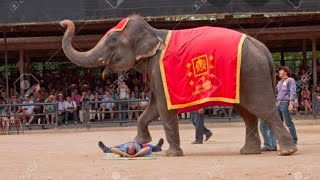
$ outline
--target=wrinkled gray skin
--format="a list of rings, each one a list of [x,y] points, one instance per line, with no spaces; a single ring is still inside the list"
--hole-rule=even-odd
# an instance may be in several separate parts
[[[112,32],[106,37],[100,40],[94,48],[86,52],[78,52],[72,47],[71,40],[73,38],[75,30],[74,24],[69,20],[65,20],[60,23],[66,30],[62,43],[63,50],[68,58],[77,65],[87,67],[94,67],[107,66],[103,74],[108,74],[108,69],[118,72],[124,71],[133,68],[144,74],[146,70],[150,75],[151,100],[149,105],[138,120],[138,132],[135,139],[142,143],[147,143],[152,140],[148,128],[150,122],[160,117],[162,121],[169,147],[165,155],[172,156],[182,156],[183,152],[180,146],[180,140],[177,114],[176,110],[167,110],[167,106],[163,88],[158,60],[161,52],[165,47],[165,39],[168,31],[155,29],[148,24],[139,16],[133,15],[125,28],[122,32]],[[297,151],[297,147],[294,143],[292,138],[284,126],[278,114],[274,95],[275,83],[275,71],[272,57],[269,51],[264,44],[253,38],[248,36],[245,40],[243,46],[240,83],[240,104],[234,104],[234,107],[243,118],[246,126],[245,146],[240,150],[241,154],[256,154],[261,153],[261,143],[258,131],[258,118],[266,120],[270,125],[277,138],[280,148],[279,155],[290,155]]]

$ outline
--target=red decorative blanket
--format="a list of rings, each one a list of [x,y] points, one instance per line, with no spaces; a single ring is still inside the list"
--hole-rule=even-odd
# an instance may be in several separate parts
[[[239,32],[223,28],[209,27],[202,27],[193,29],[169,31],[166,40],[166,49],[162,51],[160,59],[159,58],[162,79],[167,103],[168,110],[177,109],[181,112],[191,111],[202,107],[218,105],[229,106],[234,103],[239,103],[239,97],[241,57],[242,47],[246,35]]]
[[[112,28],[108,31],[107,32],[101,39],[100,41],[109,35],[111,32],[116,31],[122,31],[126,26],[129,21],[129,18],[124,18],[126,19],[122,19],[116,26]]]

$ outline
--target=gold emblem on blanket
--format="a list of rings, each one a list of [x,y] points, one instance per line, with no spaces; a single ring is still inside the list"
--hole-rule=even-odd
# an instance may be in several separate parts
[[[213,88],[214,86],[211,81],[210,79],[215,77],[213,73],[211,72],[210,74],[210,72],[214,67],[212,64],[214,59],[212,55],[209,56],[205,54],[192,59],[191,58],[191,63],[187,63],[186,68],[188,68],[189,69],[187,75],[189,78],[189,85],[194,87],[194,92],[193,90],[192,95],[196,95],[207,91]]]
[[[196,77],[206,74],[209,70],[208,58],[207,55],[202,55],[192,59],[192,63],[194,72],[194,76]]]

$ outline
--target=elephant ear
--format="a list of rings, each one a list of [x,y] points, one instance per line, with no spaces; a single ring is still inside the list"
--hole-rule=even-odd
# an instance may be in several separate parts
[[[163,50],[166,46],[163,40],[150,30],[145,30],[137,39],[135,42],[134,50],[136,59],[137,61],[142,59],[145,58],[154,56],[157,52],[159,50]]]

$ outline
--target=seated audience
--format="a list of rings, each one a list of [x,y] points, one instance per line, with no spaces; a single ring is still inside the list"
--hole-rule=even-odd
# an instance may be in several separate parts
[[[129,119],[131,122],[133,115],[134,113],[135,115],[135,116],[138,120],[139,116],[138,110],[137,112],[139,105],[138,107],[139,102],[137,101],[133,101],[135,102],[130,102],[130,110],[131,110],[133,111],[129,111]],[[138,97],[137,99],[134,92],[132,92],[131,95],[130,100],[138,100]]]
[[[44,112],[47,113],[53,113],[57,110],[55,110],[55,105],[45,105],[44,108]],[[54,95],[50,95],[44,102],[45,103],[56,103],[57,101],[56,97]],[[54,124],[55,119],[55,115],[53,114],[51,115],[46,115],[45,117],[47,124],[50,124],[50,120],[51,118],[51,123]]]
[[[22,112],[23,116],[22,116],[25,122],[26,121],[27,121],[26,125],[31,131],[30,123],[34,120],[34,106],[30,105],[24,105],[26,106],[22,106]],[[24,100],[22,104],[32,104],[35,103],[31,100],[30,99],[30,95],[26,94],[28,95],[25,95],[25,102]],[[29,118],[28,122],[27,119],[27,118]]]
[[[65,101],[62,93],[59,93],[58,96],[58,124],[63,123],[64,123],[65,115]]]
[[[104,103],[100,104],[102,105],[102,119],[106,118],[105,117],[105,115],[108,111],[110,113],[110,117],[113,121],[114,117],[113,109],[115,105],[116,104],[109,102],[106,101],[110,101],[114,100],[112,99],[110,94],[109,92],[105,92],[105,95],[103,99],[101,100],[106,103]]]
[[[309,113],[307,112],[312,112],[311,106],[310,95],[310,91],[308,90],[308,86],[305,86],[301,93],[302,100],[302,104],[304,107],[306,116]]]
[[[149,103],[149,101],[140,101],[139,103],[139,107],[141,110],[145,110],[147,107]],[[149,100],[148,96],[147,98],[145,92],[142,92],[141,95],[141,100]]]
[[[65,104],[65,125],[68,125],[69,117],[69,115],[73,114],[73,119],[76,125],[78,123],[77,110],[77,106],[75,102],[76,101],[72,101],[70,96],[69,95],[66,99]]]
[[[98,92],[95,92],[93,101],[96,102],[91,104],[91,108],[89,112],[90,112],[90,120],[96,119],[94,118],[97,116],[99,122],[101,119],[100,112],[102,109],[101,103],[99,102],[100,100],[99,98],[100,96]]]

